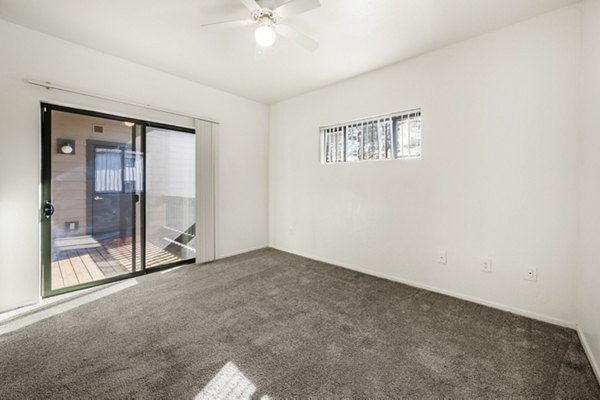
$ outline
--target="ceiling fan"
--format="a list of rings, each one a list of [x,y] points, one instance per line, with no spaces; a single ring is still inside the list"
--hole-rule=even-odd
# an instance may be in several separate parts
[[[281,5],[275,6],[275,1],[263,0],[240,0],[251,12],[249,19],[235,20],[201,25],[202,28],[208,30],[217,30],[256,25],[255,34],[255,38],[257,45],[266,48],[272,46],[279,35],[289,40],[310,51],[314,51],[318,48],[319,43],[313,39],[301,33],[290,26],[280,23],[288,18],[307,11],[320,7],[319,0],[291,0]]]

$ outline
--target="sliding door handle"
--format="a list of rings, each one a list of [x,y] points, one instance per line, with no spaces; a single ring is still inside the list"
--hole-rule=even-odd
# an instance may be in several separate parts
[[[55,209],[53,205],[50,201],[46,201],[44,205],[43,211],[44,213],[45,218],[49,219],[54,213],[55,211]]]
[[[98,200],[102,200],[104,198],[99,196],[95,195],[97,196],[94,196],[93,200],[98,201]]]

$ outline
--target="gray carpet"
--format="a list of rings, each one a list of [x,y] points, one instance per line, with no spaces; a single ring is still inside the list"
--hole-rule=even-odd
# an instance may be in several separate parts
[[[194,398],[199,394],[225,398],[252,394],[252,398],[470,398],[474,399],[561,398],[600,399],[600,389],[574,330],[569,330],[427,291],[361,274],[271,249],[266,249],[204,265],[188,266],[166,274],[151,274],[138,279],[138,285],[0,337],[0,398]]]

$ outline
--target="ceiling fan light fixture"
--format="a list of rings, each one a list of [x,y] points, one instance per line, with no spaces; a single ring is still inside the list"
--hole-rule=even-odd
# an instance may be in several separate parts
[[[319,43],[315,40],[298,31],[291,26],[285,24],[285,20],[291,17],[314,9],[320,7],[320,0],[239,0],[250,12],[250,18],[211,23],[200,26],[207,31],[240,27],[253,26],[256,43],[257,54],[264,54],[266,49],[272,46],[276,41],[278,36],[293,42],[309,51],[314,51],[319,47]]]
[[[257,44],[263,47],[269,47],[273,45],[275,41],[277,36],[275,31],[272,25],[269,21],[264,21],[266,22],[261,22],[255,31],[255,37]]]

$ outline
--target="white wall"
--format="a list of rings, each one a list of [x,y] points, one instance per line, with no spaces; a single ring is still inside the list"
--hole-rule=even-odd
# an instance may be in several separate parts
[[[270,118],[270,244],[276,248],[469,297],[560,323],[574,324],[574,294],[577,242],[578,94],[577,78],[580,67],[580,14],[576,5],[328,87],[273,105]],[[419,160],[378,161],[335,165],[319,164],[319,127],[365,117],[417,108],[423,111],[423,157]],[[525,264],[539,268],[538,282],[523,280]],[[493,256],[493,273],[480,272],[480,257]],[[447,249],[448,265],[440,265],[434,261],[437,249]]]
[[[600,0],[587,0],[582,3],[582,28],[583,38],[582,57],[583,61],[582,106],[583,113],[581,125],[582,131],[582,168],[580,177],[581,187],[580,222],[580,255],[581,273],[577,291],[580,328],[596,369],[596,374],[600,380],[600,262],[598,254],[600,246],[600,88]]]
[[[596,251],[600,237],[600,119],[600,0],[583,0],[582,5],[567,8],[271,106],[269,144],[267,140],[269,107],[54,38],[0,20],[0,294],[0,311],[37,301],[39,293],[39,263],[38,200],[40,160],[40,100],[178,124],[191,124],[182,118],[26,85],[25,78],[36,78],[210,117],[220,121],[217,161],[217,256],[221,257],[267,244],[267,206],[270,202],[270,243],[275,247],[384,276],[450,292],[560,323],[578,323],[591,356],[600,361],[600,267]],[[319,164],[319,126],[413,108],[423,108],[424,153],[421,160],[372,162],[327,166]],[[537,284],[522,279],[524,264],[539,267]],[[493,273],[480,273],[480,258],[492,255]],[[448,266],[433,262],[438,248],[448,250]],[[583,80],[578,85],[583,60]]]
[[[217,257],[267,245],[268,123],[268,107],[263,105],[85,48],[0,20],[0,172],[0,295],[0,311],[37,301],[39,294],[39,241],[38,222],[40,170],[40,100],[44,100],[175,124],[191,122],[164,114],[60,92],[46,90],[26,84],[25,78],[42,79],[69,86],[212,118],[220,122],[218,142],[217,165]]]

